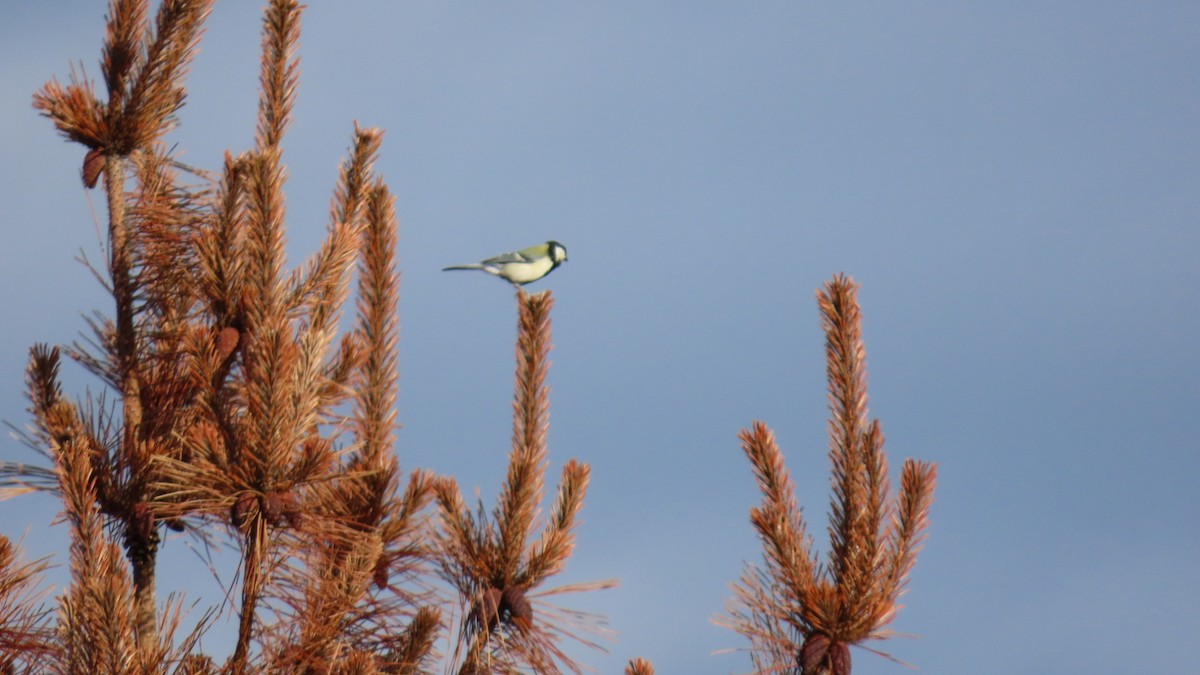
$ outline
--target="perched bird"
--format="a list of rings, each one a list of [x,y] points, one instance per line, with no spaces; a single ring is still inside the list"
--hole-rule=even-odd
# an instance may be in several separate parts
[[[552,240],[539,245],[513,252],[505,253],[473,264],[445,267],[442,271],[455,270],[481,270],[504,279],[516,286],[523,285],[541,279],[567,260],[567,250],[561,243]]]

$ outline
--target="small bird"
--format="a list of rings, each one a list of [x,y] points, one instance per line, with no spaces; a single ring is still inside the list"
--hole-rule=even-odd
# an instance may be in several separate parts
[[[542,244],[517,251],[505,253],[473,264],[445,267],[442,271],[457,270],[481,270],[504,279],[516,286],[520,286],[541,279],[567,260],[567,250],[561,243],[551,240]]]

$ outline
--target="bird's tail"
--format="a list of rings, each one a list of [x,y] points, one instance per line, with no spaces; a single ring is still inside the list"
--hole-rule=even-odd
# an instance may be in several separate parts
[[[462,270],[479,270],[484,269],[483,265],[475,263],[477,264],[472,264],[453,266],[446,267],[441,271]]]

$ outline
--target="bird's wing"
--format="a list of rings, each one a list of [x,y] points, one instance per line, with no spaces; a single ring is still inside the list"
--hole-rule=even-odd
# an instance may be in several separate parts
[[[519,263],[528,262],[533,258],[524,251],[515,251],[501,254],[482,261],[482,265],[497,265],[511,263]]]

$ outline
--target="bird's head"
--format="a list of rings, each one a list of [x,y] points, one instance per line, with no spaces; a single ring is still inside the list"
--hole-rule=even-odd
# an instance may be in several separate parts
[[[567,260],[567,249],[559,242],[551,240],[547,242],[548,253],[552,261],[556,264],[558,264]]]

